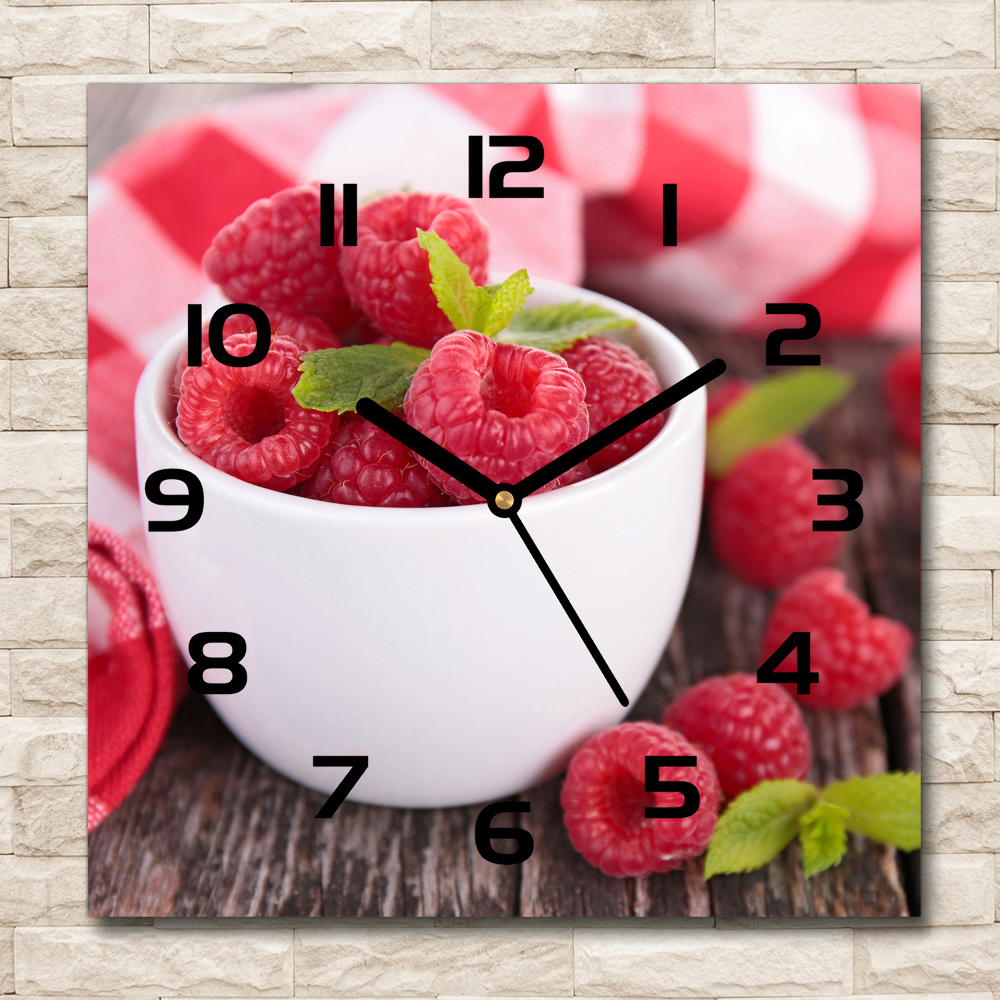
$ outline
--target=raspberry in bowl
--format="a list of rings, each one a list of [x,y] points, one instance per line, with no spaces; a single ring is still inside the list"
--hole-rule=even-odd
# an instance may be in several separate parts
[[[276,770],[308,786],[331,792],[343,775],[313,766],[314,755],[365,755],[370,764],[350,797],[357,801],[389,806],[441,807],[501,799],[559,772],[574,749],[596,731],[615,725],[625,713],[514,530],[481,504],[415,507],[359,506],[269,490],[216,469],[186,449],[171,427],[171,385],[187,334],[179,333],[150,361],[137,389],[135,408],[140,483],[158,469],[179,469],[197,476],[204,490],[204,512],[187,531],[147,533],[148,549],[174,635],[184,653],[193,634],[230,631],[246,640],[247,686],[236,694],[208,695],[215,710],[243,743]],[[616,466],[524,500],[519,515],[631,700],[643,689],[663,652],[685,593],[698,530],[704,459],[705,392],[700,389],[674,406],[661,432]],[[536,280],[528,306],[580,301],[600,304],[635,321],[634,329],[617,336],[649,362],[664,387],[697,370],[696,360],[669,331],[630,307],[587,290]],[[163,519],[163,509],[143,500],[143,519]]]

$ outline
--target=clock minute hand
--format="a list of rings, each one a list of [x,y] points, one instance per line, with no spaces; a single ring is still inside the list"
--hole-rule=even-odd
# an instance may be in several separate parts
[[[487,501],[495,497],[499,488],[492,480],[445,449],[370,398],[363,398],[357,401],[356,409],[359,415],[368,420],[411,450],[433,464]]]
[[[622,706],[628,706],[629,700],[591,636],[518,516],[515,512],[505,515],[512,523],[578,633]]]
[[[719,376],[726,370],[726,363],[720,359],[714,359],[588,438],[583,442],[524,478],[511,490],[521,499],[529,495],[592,456],[602,449]]]

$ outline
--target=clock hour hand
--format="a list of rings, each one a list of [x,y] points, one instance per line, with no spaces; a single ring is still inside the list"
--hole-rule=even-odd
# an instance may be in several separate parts
[[[627,706],[629,701],[624,691],[558,582],[534,542],[516,513],[508,513],[507,517],[512,523],[578,633],[622,706]]]
[[[445,449],[370,398],[363,398],[357,401],[356,409],[358,414],[372,423],[407,447],[480,496],[488,502],[496,496],[499,488],[492,480]]]
[[[588,438],[583,442],[524,478],[511,489],[518,498],[522,499],[564,474],[581,462],[591,457],[605,447],[633,430],[722,374],[726,369],[725,361],[714,359]]]

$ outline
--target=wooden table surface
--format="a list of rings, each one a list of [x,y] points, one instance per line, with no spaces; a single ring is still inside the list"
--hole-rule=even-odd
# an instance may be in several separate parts
[[[919,914],[919,857],[852,836],[844,863],[805,881],[797,843],[757,873],[702,879],[702,858],[674,872],[637,879],[609,879],[576,855],[562,826],[558,779],[520,794],[532,804],[520,823],[534,834],[534,853],[522,866],[496,866],[481,859],[472,830],[481,805],[445,810],[402,810],[345,803],[331,820],[313,819],[326,797],[283,778],[254,757],[229,733],[200,696],[191,695],[179,710],[159,756],[123,805],[90,836],[90,912],[92,916],[612,916],[769,917],[903,916]],[[853,371],[860,379],[849,401],[825,417],[807,438],[829,466],[855,468],[864,478],[864,522],[849,538],[842,563],[852,586],[880,612],[903,621],[919,634],[919,458],[896,444],[888,428],[876,377],[892,345],[826,340],[822,336],[813,345],[821,349],[824,364]],[[772,597],[740,582],[713,561],[702,538],[681,618],[654,676],[629,717],[655,719],[664,705],[691,684],[713,673],[756,670],[761,632]],[[822,784],[854,775],[920,767],[920,677],[915,656],[908,673],[886,696],[856,709],[835,714],[805,713],[815,746],[811,781]],[[762,376],[763,341],[700,336],[687,341],[700,361],[723,356],[731,373]]]

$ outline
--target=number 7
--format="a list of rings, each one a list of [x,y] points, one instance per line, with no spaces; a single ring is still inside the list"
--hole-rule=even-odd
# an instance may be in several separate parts
[[[318,812],[314,818],[331,818],[361,777],[368,767],[368,756],[313,756],[313,767],[350,767],[349,771]]]

